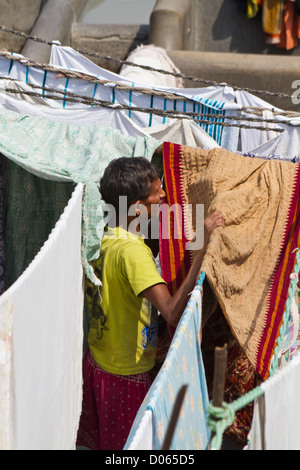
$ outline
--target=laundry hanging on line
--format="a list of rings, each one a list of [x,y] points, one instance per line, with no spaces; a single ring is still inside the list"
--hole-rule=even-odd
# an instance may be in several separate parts
[[[81,260],[81,231],[83,186],[80,182],[76,187],[64,211],[48,239],[30,265],[18,279],[0,298],[0,348],[1,352],[0,369],[0,449],[5,450],[74,450],[81,408],[82,390],[82,377],[83,307],[84,300],[83,279],[83,272]]]
[[[195,149],[164,143],[164,181],[170,204],[204,204],[205,216],[212,211],[219,211],[226,216],[226,228],[213,234],[202,265],[224,314],[241,346],[258,373],[264,378],[268,377],[283,315],[289,292],[290,277],[296,262],[295,249],[300,245],[299,178],[300,164],[273,160],[252,159],[220,149],[207,150]],[[185,227],[186,239],[182,238],[173,241],[174,235],[171,226],[172,241],[161,235],[160,245],[162,274],[172,292],[178,289],[182,282],[190,265],[192,257],[195,252],[187,250],[187,241],[192,240],[196,229],[195,222],[195,214],[188,216],[183,209],[183,222],[189,226]]]
[[[201,340],[200,336],[202,309],[201,304],[201,286],[196,286],[178,326],[164,363],[149,391],[138,413],[125,446],[123,450],[135,450],[139,447],[145,450],[145,444],[143,446],[143,437],[140,433],[140,427],[143,423],[146,413],[152,412],[152,441],[148,438],[146,445],[154,450],[160,450],[164,441],[171,416],[176,396],[182,385],[188,385],[180,414],[172,441],[170,450],[207,450],[210,437],[210,433],[207,422],[208,395],[201,351]]]

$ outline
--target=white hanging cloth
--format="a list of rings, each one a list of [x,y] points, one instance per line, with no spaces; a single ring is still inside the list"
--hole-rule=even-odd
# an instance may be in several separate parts
[[[0,378],[5,380],[0,383],[0,417],[6,420],[0,419],[0,445],[7,450],[74,450],[75,446],[79,419],[81,411],[82,389],[83,308],[83,273],[81,259],[81,217],[83,185],[78,184],[64,212],[43,247],[23,274],[0,298]]]
[[[270,131],[263,131],[255,129],[245,129],[241,128],[240,135],[241,151],[244,153],[250,152],[255,153],[259,153],[255,149],[261,145],[279,136],[278,132],[275,132],[271,129],[279,129],[282,127],[278,124],[270,123],[264,123],[263,119],[274,120],[273,110],[281,111],[279,109],[251,94],[242,90],[236,90],[235,93],[237,103],[242,107],[254,107],[266,109],[259,116],[260,122],[253,122],[243,121],[244,124],[250,127],[266,127],[270,128]],[[241,114],[245,115],[245,117],[255,118],[256,114],[244,111]]]
[[[298,352],[285,367],[261,385],[264,392],[264,396],[259,398],[255,401],[253,422],[250,437],[250,443],[249,450],[300,450],[300,407],[298,390],[300,386],[300,355]],[[264,399],[265,411],[264,421],[259,411],[259,401]]]

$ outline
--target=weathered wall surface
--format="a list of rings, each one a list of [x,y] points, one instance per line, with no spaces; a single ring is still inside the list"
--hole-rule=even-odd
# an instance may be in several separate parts
[[[290,51],[271,45],[266,45],[262,25],[261,9],[254,18],[248,19],[245,11],[246,1],[234,0],[158,0],[153,10],[150,21],[150,39],[164,45],[165,49],[176,50],[184,50],[214,52],[286,55],[300,55],[300,46]]]
[[[249,20],[240,9],[241,2],[234,0],[158,0],[152,13],[150,21],[150,41],[156,45],[165,48],[171,58],[183,74],[198,77],[204,79],[255,90],[266,90],[275,93],[284,93],[292,96],[295,91],[295,82],[300,79],[300,47],[289,52],[265,44],[260,16]],[[300,111],[300,105],[290,99],[284,99],[274,96],[259,95],[262,99],[282,109]],[[200,87],[200,83],[186,82],[185,87]]]
[[[42,0],[0,0],[0,23],[2,26],[29,34],[31,31],[39,15],[42,2]],[[22,38],[9,33],[0,32],[0,51],[16,52],[20,53],[26,40]]]
[[[56,40],[60,42],[64,45],[70,45],[70,37],[72,24],[76,21],[85,5],[87,0],[47,0],[31,33],[36,36],[46,40],[50,42]],[[26,57],[32,58],[43,63],[48,63],[50,56],[50,47],[30,40],[27,40],[21,53]]]
[[[92,25],[73,23],[71,31],[71,37],[70,41],[73,48],[81,49],[122,60],[125,60],[128,54],[139,45],[144,44],[148,44],[148,39],[149,29],[148,25]],[[111,71],[117,73],[121,67],[120,63],[108,61],[97,58],[87,57],[98,65]]]

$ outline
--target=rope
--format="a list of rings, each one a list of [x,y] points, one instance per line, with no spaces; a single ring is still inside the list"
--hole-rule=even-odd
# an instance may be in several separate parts
[[[13,56],[5,52],[0,52],[0,56],[22,63],[26,62],[26,66],[33,66],[38,68],[65,76],[66,78],[81,79],[121,90],[132,91],[149,95],[155,95],[164,98],[177,101],[184,100],[194,102],[192,98],[187,97],[173,93],[148,88],[132,86],[110,80],[100,79],[94,76],[78,72],[61,69],[46,64],[42,64],[30,59]],[[67,96],[78,98],[78,102],[84,104],[105,106],[105,103],[90,97],[79,95],[70,92],[58,90],[27,83],[31,87],[55,93],[61,93]],[[283,124],[295,127],[296,123],[292,124],[288,121],[263,118],[259,119],[241,115],[232,116],[226,115],[214,114],[215,119],[239,120],[244,121]],[[162,116],[167,116],[165,113],[183,115],[194,117],[207,117],[212,118],[211,115],[193,112],[186,112],[173,110],[166,110]],[[240,109],[255,114],[260,114],[266,108],[258,108],[246,107]],[[281,129],[275,129],[247,126],[246,129],[268,130],[272,130],[279,133],[284,131]],[[273,110],[275,114],[292,117],[296,117],[300,115],[292,112],[276,112]],[[5,79],[18,82],[17,80],[7,76],[2,76],[0,79]],[[140,112],[145,112],[144,108],[140,108]],[[17,93],[14,91],[7,89],[8,92]],[[208,124],[205,120],[202,124]]]
[[[233,424],[237,411],[243,408],[264,394],[263,388],[257,387],[252,390],[242,397],[241,397],[233,402],[228,404],[224,402],[221,408],[215,407],[210,403],[207,409],[208,417],[207,423],[213,434],[210,445],[210,450],[220,450],[222,446],[223,439],[223,435],[226,429]]]
[[[31,67],[35,67],[42,68],[43,70],[55,73],[62,75],[67,78],[78,79],[85,80],[95,84],[101,84],[111,88],[117,88],[120,90],[133,91],[142,93],[148,95],[155,95],[172,100],[188,100],[193,101],[192,99],[181,95],[177,95],[176,93],[168,92],[161,90],[152,89],[149,85],[149,87],[130,86],[125,83],[117,82],[112,80],[102,79],[97,78],[96,76],[90,75],[86,73],[75,71],[58,68],[48,64],[44,64],[37,62],[32,59],[12,55],[6,52],[0,52],[0,56],[5,57],[10,60],[12,60],[24,64],[25,62],[27,66]]]
[[[198,78],[194,76],[187,76],[183,74],[154,68],[149,66],[138,64],[125,60],[117,59],[110,56],[106,56],[96,53],[85,50],[74,48],[74,50],[80,53],[91,57],[108,61],[125,65],[142,68],[142,69],[176,77],[191,81],[197,83],[201,83],[210,86],[219,86],[223,87],[228,86],[227,84],[221,83],[214,81],[203,79]],[[45,44],[50,46],[55,45],[61,45],[54,41],[48,41],[44,39],[5,27],[6,26],[0,26],[0,31],[7,32],[26,39]],[[283,93],[266,91],[267,90],[256,90],[249,88],[243,88],[232,85],[229,85],[232,89],[239,91],[245,91],[256,94],[277,97],[287,99],[292,99],[293,95]]]
[[[12,94],[23,94],[31,96],[46,98],[56,100],[60,100],[89,105],[94,106],[107,107],[115,109],[121,109],[147,113],[174,118],[180,117],[183,118],[187,118],[191,117],[196,118],[203,117],[211,120],[210,121],[197,119],[198,124],[213,124],[223,126],[241,127],[248,129],[253,129],[267,131],[272,130],[279,133],[283,132],[283,129],[273,129],[266,127],[248,126],[236,124],[231,125],[227,123],[214,121],[217,119],[226,119],[234,121],[247,121],[259,123],[282,123],[288,125],[293,125],[284,120],[261,119],[251,118],[243,115],[229,116],[222,114],[210,114],[191,112],[187,112],[175,110],[160,110],[153,108],[141,108],[125,105],[113,103],[103,100],[98,100],[89,96],[79,95],[72,92],[65,91],[28,83],[25,85],[50,93],[55,93],[63,95],[63,97],[52,95],[48,95],[31,92],[24,90],[11,89],[6,87],[5,91]],[[5,80],[9,80],[17,83],[17,80],[10,77],[2,76],[0,79]]]
[[[292,125],[290,126],[296,127],[296,124],[291,124],[285,120],[279,120],[260,118],[262,119],[253,118],[239,114],[234,116],[230,115],[220,114],[210,114],[191,112],[182,111],[176,110],[165,110],[161,112],[170,115],[174,115],[178,116],[184,115],[197,118],[198,117],[203,117],[215,120],[216,119],[226,119],[234,121],[244,121],[260,123],[270,123]],[[83,95],[79,95],[75,93],[63,90],[60,90],[29,83],[26,83],[26,85],[32,88],[52,93],[56,93],[78,99],[78,101],[87,104],[95,106],[97,104],[101,106],[109,102]],[[0,79],[13,81],[18,82],[17,80],[10,77],[6,77],[2,76]],[[282,132],[282,129],[273,129],[265,128],[265,130],[273,130],[276,132]],[[127,107],[131,110],[136,110],[140,108],[133,108],[131,105]],[[4,90],[9,92],[14,93],[13,89],[6,88],[8,89]],[[112,104],[111,102],[112,107],[117,107],[116,103]],[[44,95],[37,94],[36,96],[44,97]],[[151,108],[151,112],[153,115],[153,108]],[[19,93],[23,93],[23,91],[19,91]],[[300,121],[298,125],[300,126]],[[253,128],[252,126],[248,128]],[[185,98],[181,97],[183,99]]]
[[[16,56],[6,52],[0,52],[0,56],[4,57],[10,60],[16,61],[22,64],[26,63],[26,65],[40,68],[44,70],[59,74],[67,78],[85,80],[95,84],[100,84],[111,88],[115,88],[121,90],[132,91],[149,95],[153,95],[172,100],[182,101],[185,100],[193,102],[193,98],[175,93],[160,90],[129,85],[111,80],[100,79],[92,75],[85,73],[74,71],[58,68],[48,64],[44,64],[37,62],[32,59]],[[291,118],[299,117],[300,113],[293,111],[276,110],[273,108],[263,108],[246,106],[239,110],[258,115],[262,115],[262,111],[271,111],[276,115],[287,116]],[[8,77],[0,77],[0,79],[6,79],[14,81],[18,80],[7,76]],[[279,122],[274,120],[274,124]],[[283,121],[281,122],[285,123],[287,122]]]
[[[198,117],[199,116],[203,116],[199,113],[190,113],[173,110],[160,110],[153,108],[142,108],[121,104],[116,104],[103,100],[97,100],[87,97],[87,99],[81,98],[71,98],[70,95],[62,97],[62,96],[49,95],[32,92],[13,89],[5,88],[5,92],[13,94],[24,94],[29,96],[38,97],[45,99],[59,100],[77,103],[98,105],[106,108],[128,110],[135,112],[139,112],[157,115],[156,116],[174,118],[190,119],[190,116]],[[209,119],[197,119],[198,124],[212,125],[212,124],[225,127],[237,127],[247,129],[266,131],[270,131],[270,128],[258,126],[249,126],[236,123],[232,124],[224,122],[215,122],[215,115],[206,115]],[[282,133],[284,129],[271,129],[275,132]],[[57,93],[60,93],[67,94],[59,90],[53,90]]]

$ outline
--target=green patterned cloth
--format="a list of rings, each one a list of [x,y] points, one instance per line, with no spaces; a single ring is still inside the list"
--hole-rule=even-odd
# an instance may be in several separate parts
[[[85,185],[83,205],[83,231],[82,258],[85,271],[90,280],[99,286],[100,282],[95,275],[90,263],[99,256],[100,242],[104,227],[103,204],[99,191],[99,182],[105,168],[112,159],[124,156],[143,156],[150,160],[161,142],[151,137],[138,137],[124,136],[116,129],[93,125],[80,126],[39,117],[26,116],[10,111],[0,110],[0,152],[9,159],[4,200],[5,226],[6,289],[10,286],[24,270],[45,242],[67,203],[76,183],[81,182]]]

